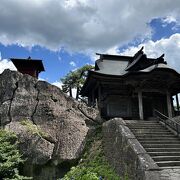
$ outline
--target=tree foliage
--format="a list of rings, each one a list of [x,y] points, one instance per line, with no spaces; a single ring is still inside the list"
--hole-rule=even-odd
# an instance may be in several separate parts
[[[7,180],[17,180],[32,179],[30,178],[19,175],[19,171],[18,168],[20,164],[24,162],[24,160],[22,160],[22,157],[17,148],[17,138],[15,134],[4,130],[0,130],[0,179]]]
[[[76,98],[78,101],[79,95],[79,93],[86,79],[87,75],[87,71],[95,68],[93,67],[95,66],[90,65],[86,65],[74,71],[71,71],[63,78],[61,80],[63,84],[62,88],[63,92],[68,93],[72,98],[72,89],[75,88],[76,90]]]

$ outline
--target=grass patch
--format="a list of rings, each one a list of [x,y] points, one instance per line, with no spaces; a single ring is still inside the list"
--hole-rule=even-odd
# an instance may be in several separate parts
[[[28,129],[28,132],[29,130],[32,134],[36,134],[41,137],[45,139],[46,139],[50,136],[49,135],[41,130],[37,125],[33,124],[33,122],[29,120],[23,120],[19,123],[24,126]]]
[[[76,167],[72,167],[70,171],[61,179],[64,180],[120,180],[121,178],[116,174],[114,170],[108,163],[105,157],[103,150],[102,142],[102,138],[101,127],[98,127],[94,136],[88,140],[86,145],[85,152],[82,158],[79,163]]]

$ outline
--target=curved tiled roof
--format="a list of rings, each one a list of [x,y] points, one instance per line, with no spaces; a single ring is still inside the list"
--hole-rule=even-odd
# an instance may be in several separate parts
[[[141,50],[137,52],[134,56],[135,57],[125,56],[119,56],[109,55],[99,54],[101,58],[97,60],[95,64],[95,70],[93,71],[89,71],[88,76],[84,85],[81,91],[81,95],[86,94],[86,90],[87,92],[89,88],[92,88],[96,80],[100,81],[105,78],[105,79],[118,81],[118,79],[122,79],[126,81],[126,77],[134,79],[138,75],[148,79],[149,75],[152,77],[154,74],[165,75],[170,75],[169,73],[173,74],[177,81],[177,78],[179,83],[180,81],[180,74],[175,70],[167,65],[167,64],[164,60],[164,55],[161,56],[157,58],[148,58],[146,57],[141,48]],[[148,76],[142,76],[146,74]],[[174,76],[170,76],[171,78]]]

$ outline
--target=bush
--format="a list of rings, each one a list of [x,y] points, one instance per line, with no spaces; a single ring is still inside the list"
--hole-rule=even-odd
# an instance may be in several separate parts
[[[0,179],[9,180],[9,179],[14,180],[19,180],[28,179],[32,179],[30,178],[19,175],[19,171],[18,169],[19,165],[23,163],[22,157],[17,148],[17,138],[15,134],[4,130],[0,130]]]
[[[108,163],[106,159],[103,151],[102,140],[101,130],[97,129],[97,132],[93,138],[89,139],[87,143],[85,152],[80,162],[76,167],[72,167],[70,171],[61,179],[63,180],[101,180],[99,179],[106,180],[120,180],[121,178],[119,177]]]
[[[19,123],[21,123],[21,125],[25,126],[28,130],[29,131],[33,134],[36,134],[41,137],[44,138],[48,137],[48,134],[42,131],[37,125],[33,124],[33,122],[29,120],[23,120]]]

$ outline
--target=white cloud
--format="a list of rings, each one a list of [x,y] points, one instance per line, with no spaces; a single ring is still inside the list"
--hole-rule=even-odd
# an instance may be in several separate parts
[[[62,59],[61,56],[58,55],[58,59],[61,63]]]
[[[94,65],[94,62],[100,57],[94,53],[92,53],[89,55],[91,60],[93,63],[92,65]]]
[[[63,83],[60,81],[56,81],[51,84],[54,85],[60,88],[61,90],[62,88]]]
[[[106,51],[107,54],[118,55],[119,53],[118,46],[114,46],[116,47],[112,47]]]
[[[0,59],[0,75],[5,69],[16,70],[18,70],[16,68],[11,61],[9,61],[6,59]]]
[[[55,50],[59,49],[61,47],[65,47],[74,50],[84,50],[88,49],[97,50],[102,50],[104,51],[112,47],[121,45],[128,42],[136,37],[142,37],[151,34],[151,29],[147,24],[154,18],[161,18],[172,17],[179,21],[180,7],[180,0],[160,0],[156,1],[148,0],[137,0],[139,1],[131,0],[126,1],[114,0],[109,1],[99,0],[52,0],[28,0],[24,1],[20,0],[1,0],[0,7],[0,42],[6,45],[16,43],[25,46],[41,45],[50,49]]]
[[[165,58],[164,58],[170,66],[177,70],[179,73],[180,71],[180,34],[178,33],[173,35],[168,38],[159,40],[154,42],[155,41],[150,40],[145,43],[141,44],[140,45],[136,47],[132,46],[127,49],[123,52],[120,54],[125,55],[133,55],[143,46],[145,47],[144,51],[147,55],[148,57],[152,57],[156,58],[163,54],[165,54]]]
[[[74,67],[76,67],[76,63],[73,61],[72,60],[69,64]]]
[[[177,21],[175,17],[173,16],[167,16],[166,18],[162,19],[163,22],[168,24],[174,22],[176,23]]]
[[[48,78],[45,79],[41,77],[38,77],[38,80],[41,81],[48,81]]]
[[[180,17],[176,16],[168,16],[164,18],[162,18],[162,24],[163,22],[162,26],[165,27],[169,24],[172,23],[174,23],[174,26],[172,26],[172,30],[176,31],[177,30],[180,28]]]

